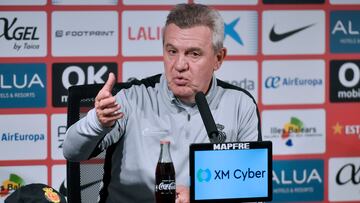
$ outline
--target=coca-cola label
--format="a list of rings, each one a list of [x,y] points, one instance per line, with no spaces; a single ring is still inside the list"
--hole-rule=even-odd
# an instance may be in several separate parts
[[[156,185],[155,188],[156,191],[161,191],[176,190],[176,185],[175,180],[161,180],[163,181],[159,183],[161,184]]]

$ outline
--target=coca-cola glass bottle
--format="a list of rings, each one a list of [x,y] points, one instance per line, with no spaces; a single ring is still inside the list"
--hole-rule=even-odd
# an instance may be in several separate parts
[[[156,169],[155,176],[155,193],[156,203],[175,203],[176,193],[175,171],[171,157],[170,150],[170,141],[165,140],[161,140],[163,141],[160,141],[160,149],[161,147],[159,158]]]

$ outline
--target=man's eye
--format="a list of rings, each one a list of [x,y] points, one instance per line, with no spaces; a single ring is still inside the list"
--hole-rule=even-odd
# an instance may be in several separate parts
[[[168,53],[171,55],[175,55],[177,53],[176,50],[174,50],[170,49],[169,51],[168,49]]]
[[[190,56],[193,57],[199,57],[200,55],[200,53],[196,52],[190,52]]]

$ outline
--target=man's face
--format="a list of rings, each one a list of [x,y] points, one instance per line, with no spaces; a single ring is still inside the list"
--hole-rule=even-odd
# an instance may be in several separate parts
[[[213,72],[219,68],[225,55],[225,49],[223,49],[218,53],[214,53],[212,42],[212,32],[207,26],[198,26],[190,28],[182,29],[174,24],[170,24],[165,29],[164,36],[163,55],[164,57],[165,73],[169,88],[174,94],[177,97],[184,102],[193,103],[194,101],[195,94],[200,91],[207,93],[212,78]]]

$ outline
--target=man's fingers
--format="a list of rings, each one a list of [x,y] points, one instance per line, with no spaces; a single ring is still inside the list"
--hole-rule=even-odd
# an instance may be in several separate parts
[[[115,97],[112,96],[110,97],[98,100],[96,105],[96,108],[105,109],[105,108],[109,108],[113,107],[117,105]]]
[[[120,106],[118,105],[115,106],[111,108],[109,108],[103,109],[101,114],[103,115],[101,116],[107,116],[111,117],[120,113],[119,110],[120,110]]]
[[[110,72],[107,80],[102,89],[103,90],[111,93],[112,90],[116,82],[115,75],[111,72]]]

